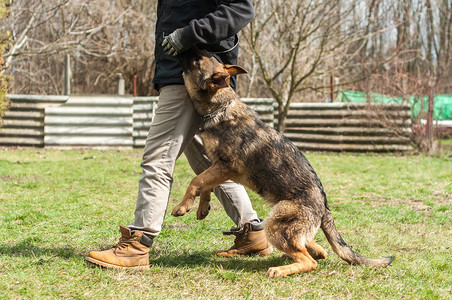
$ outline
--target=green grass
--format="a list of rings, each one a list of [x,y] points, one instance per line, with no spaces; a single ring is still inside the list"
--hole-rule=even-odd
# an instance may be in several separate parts
[[[233,226],[216,199],[206,220],[197,221],[194,212],[180,218],[172,217],[169,212],[180,199],[193,175],[185,159],[181,158],[177,163],[171,199],[163,230],[151,249],[151,272],[109,270],[93,267],[85,262],[84,257],[91,250],[106,249],[119,239],[118,225],[132,222],[140,170],[141,150],[125,151],[72,150],[68,151],[33,149],[18,150],[4,149],[0,152],[0,298],[85,298],[204,299],[298,299],[303,298],[326,299],[356,298],[363,299],[445,299],[451,297],[452,275],[452,224],[451,220],[452,180],[452,159],[446,156],[440,157],[383,155],[320,154],[308,152],[307,156],[323,181],[336,224],[347,243],[363,255],[374,257],[395,255],[396,259],[391,267],[381,269],[359,266],[349,266],[332,252],[322,233],[318,234],[317,241],[328,250],[329,258],[321,261],[315,271],[283,278],[268,278],[265,273],[269,267],[288,263],[278,251],[266,258],[254,257],[228,259],[216,257],[213,251],[230,247],[234,239],[222,235],[221,231]],[[261,217],[267,216],[268,206],[252,194],[253,205]]]
[[[452,144],[452,138],[447,139],[437,140],[437,141],[441,146],[447,150],[451,150]]]

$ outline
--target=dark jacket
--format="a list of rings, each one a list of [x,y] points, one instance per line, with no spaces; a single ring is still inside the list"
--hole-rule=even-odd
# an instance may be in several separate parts
[[[155,49],[156,68],[153,81],[157,90],[166,85],[175,84],[183,84],[182,69],[177,58],[165,55],[161,46],[164,36],[168,35],[178,28],[182,28],[181,43],[187,48],[195,45],[199,48],[205,49],[213,53],[222,63],[229,64],[236,64],[238,53],[238,40],[237,33],[251,21],[254,16],[254,8],[251,0],[159,0],[157,10],[157,19],[155,35],[156,44]],[[236,82],[231,82],[232,86]]]

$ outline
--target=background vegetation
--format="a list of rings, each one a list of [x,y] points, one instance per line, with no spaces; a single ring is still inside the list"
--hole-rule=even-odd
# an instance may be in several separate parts
[[[6,76],[4,74],[3,69],[4,63],[3,58],[10,44],[10,35],[8,31],[3,31],[3,29],[0,33],[0,126],[2,117],[8,106],[9,101],[6,97],[8,81]],[[9,11],[6,5],[6,0],[0,0],[0,21],[8,16]]]
[[[405,0],[401,1],[381,0],[301,0],[291,1],[269,0],[255,0],[256,16],[252,23],[243,30],[241,42],[241,62],[250,72],[248,80],[241,80],[241,95],[255,97],[272,96],[284,107],[292,101],[327,101],[331,75],[335,76],[341,89],[348,88],[397,96],[413,95],[433,82],[437,93],[451,93],[452,73],[451,53],[452,49],[452,0]],[[62,94],[63,90],[63,63],[65,53],[72,57],[73,93],[111,94],[116,92],[117,73],[123,73],[130,93],[132,76],[137,74],[139,95],[149,95],[153,93],[151,82],[153,67],[154,29],[157,1],[137,0],[51,0],[45,1],[7,0],[11,5],[11,13],[8,18],[0,23],[1,28],[12,32],[13,45],[5,55],[9,73],[14,79],[12,86],[12,93]]]
[[[147,272],[119,271],[97,268],[86,263],[84,257],[90,250],[107,249],[119,239],[118,224],[127,224],[132,220],[140,170],[141,150],[121,151],[74,150],[66,151],[31,149],[0,149],[0,283],[3,298],[83,298],[218,299],[383,299],[450,299],[452,276],[452,220],[451,216],[452,184],[452,161],[450,153],[440,157],[380,155],[320,154],[309,152],[307,156],[323,181],[336,223],[345,240],[362,254],[371,257],[395,255],[396,259],[391,267],[380,269],[358,266],[349,266],[334,255],[321,232],[315,239],[328,250],[329,258],[321,261],[317,270],[281,279],[266,278],[266,270],[272,266],[289,263],[277,252],[266,258],[257,257],[228,259],[216,257],[212,251],[231,247],[233,238],[222,236],[221,232],[233,225],[217,201],[213,200],[213,209],[205,221],[197,221],[194,212],[178,219],[167,215],[162,233],[155,241],[151,251],[151,270]],[[193,175],[185,159],[181,158],[177,163],[169,209],[178,203]],[[268,206],[252,194],[253,205],[261,217],[266,217]]]

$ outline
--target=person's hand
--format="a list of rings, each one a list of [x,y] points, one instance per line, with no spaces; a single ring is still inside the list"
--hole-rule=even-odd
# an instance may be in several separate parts
[[[180,29],[177,29],[169,35],[165,37],[162,43],[162,46],[165,54],[168,55],[172,56],[176,56],[185,50],[186,50],[182,44],[180,40]]]

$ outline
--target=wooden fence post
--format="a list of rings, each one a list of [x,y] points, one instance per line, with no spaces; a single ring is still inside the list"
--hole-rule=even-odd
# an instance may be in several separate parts
[[[330,98],[332,103],[333,103],[335,99],[334,98],[334,77],[332,74],[330,78],[331,89],[331,93]]]
[[[71,93],[71,76],[70,59],[70,55],[66,53],[64,61],[65,65],[64,80],[64,95],[70,95]]]

